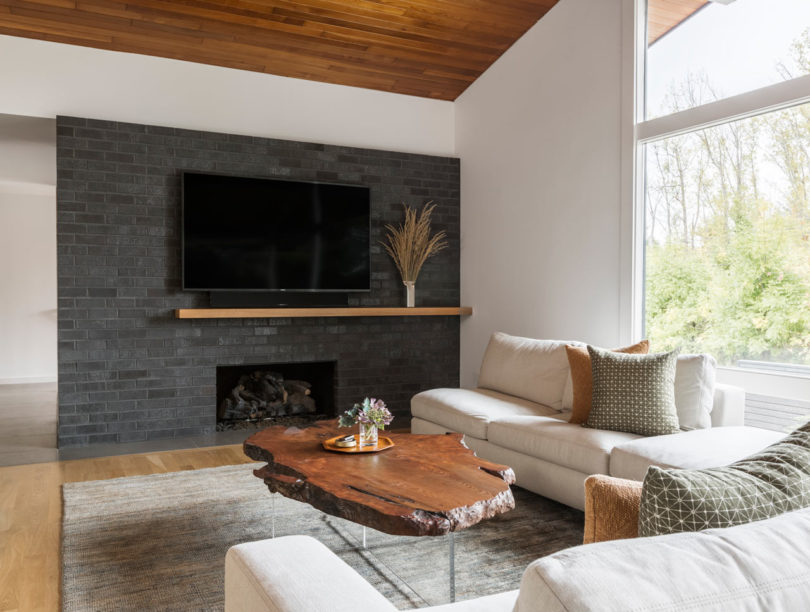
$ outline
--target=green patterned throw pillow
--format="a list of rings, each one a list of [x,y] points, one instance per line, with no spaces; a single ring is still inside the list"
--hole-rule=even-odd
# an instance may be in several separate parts
[[[634,433],[646,436],[671,434],[679,432],[679,423],[674,398],[674,385],[677,351],[647,355],[617,353],[588,346],[592,366],[593,390],[591,411],[584,426],[592,428]]]
[[[810,422],[779,442],[752,456],[725,467],[687,470],[664,469],[653,466],[649,468],[643,484],[639,518],[639,535],[648,536],[725,527],[766,519],[780,514],[810,506]]]

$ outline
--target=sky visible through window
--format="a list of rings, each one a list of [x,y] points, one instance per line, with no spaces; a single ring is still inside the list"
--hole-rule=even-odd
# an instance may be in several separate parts
[[[691,78],[705,79],[720,99],[807,74],[792,60],[791,45],[802,37],[810,26],[810,0],[737,0],[728,5],[710,3],[649,47],[647,54],[646,84],[647,118],[653,118],[671,113],[672,106],[671,94]],[[704,98],[697,102],[704,103],[712,100]],[[682,103],[685,108],[695,105]]]
[[[810,102],[645,144],[645,331],[656,351],[677,348],[685,352],[709,352],[725,365],[765,362],[810,365]],[[647,55],[648,108],[652,117],[667,114],[810,73],[810,0],[738,0],[730,5],[711,4],[653,45]]]

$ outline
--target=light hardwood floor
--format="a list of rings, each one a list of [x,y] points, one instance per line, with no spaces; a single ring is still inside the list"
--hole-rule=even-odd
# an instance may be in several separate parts
[[[243,454],[241,445],[192,449],[4,467],[0,467],[0,612],[21,611],[59,610],[60,574],[60,545],[62,512],[61,485],[65,483],[206,468],[252,462]]]

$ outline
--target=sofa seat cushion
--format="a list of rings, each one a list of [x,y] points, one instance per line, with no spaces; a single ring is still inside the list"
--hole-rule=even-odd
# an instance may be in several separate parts
[[[618,445],[612,450],[610,460],[610,475],[631,480],[643,480],[649,466],[653,465],[664,468],[696,469],[725,466],[759,451],[784,437],[784,433],[751,427],[738,426],[701,429],[669,435],[638,439]]]
[[[486,389],[466,389],[440,388],[422,392],[414,396],[411,401],[411,411],[413,416],[445,427],[449,430],[483,440],[487,439],[489,422],[495,418],[513,416],[545,416],[558,413],[553,408]]]
[[[614,446],[639,438],[636,434],[584,428],[553,417],[512,416],[493,419],[489,425],[488,441],[504,448],[588,474],[608,474],[610,453]]]

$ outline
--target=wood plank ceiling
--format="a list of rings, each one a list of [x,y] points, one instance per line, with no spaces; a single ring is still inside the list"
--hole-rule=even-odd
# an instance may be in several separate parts
[[[555,4],[555,0],[135,0],[0,0],[0,33],[117,51],[136,53],[445,100],[453,100]],[[650,0],[650,15],[655,15],[656,39],[705,2],[694,0]]]
[[[453,100],[493,62],[555,4],[557,0],[511,0],[492,2],[485,0],[153,0],[112,1],[108,0],[0,0],[0,33],[120,51],[152,55],[307,79],[441,99]]]
[[[648,0],[648,44],[652,44],[672,29],[703,7],[708,4],[708,0]]]

